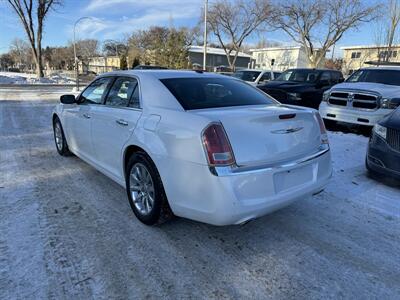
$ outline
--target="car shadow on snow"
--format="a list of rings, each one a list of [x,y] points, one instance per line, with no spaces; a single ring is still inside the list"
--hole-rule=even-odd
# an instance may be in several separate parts
[[[370,137],[372,132],[372,127],[370,126],[360,125],[356,125],[341,123],[334,123],[326,122],[325,125],[328,131],[336,132],[351,133],[365,136],[366,137]]]

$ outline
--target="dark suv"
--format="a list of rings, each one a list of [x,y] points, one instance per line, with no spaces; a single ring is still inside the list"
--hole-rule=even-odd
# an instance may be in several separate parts
[[[323,93],[334,85],[344,81],[343,75],[340,71],[324,69],[289,69],[281,74],[278,78],[263,85],[259,85],[258,87],[265,92],[280,102],[286,104],[298,105],[305,106],[317,109],[322,100]]]

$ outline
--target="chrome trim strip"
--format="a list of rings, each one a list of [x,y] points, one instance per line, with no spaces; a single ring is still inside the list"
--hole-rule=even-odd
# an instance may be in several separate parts
[[[328,144],[322,144],[316,152],[312,154],[290,162],[286,162],[281,164],[268,164],[266,165],[241,167],[236,165],[219,167],[211,166],[209,168],[211,173],[216,176],[227,176],[246,175],[260,172],[271,171],[276,171],[285,168],[294,167],[304,163],[308,162],[321,156],[325,154],[331,150]]]

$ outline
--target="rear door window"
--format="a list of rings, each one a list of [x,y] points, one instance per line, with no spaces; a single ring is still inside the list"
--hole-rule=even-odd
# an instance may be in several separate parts
[[[271,80],[271,73],[269,72],[265,72],[262,76],[259,81],[262,82]]]
[[[331,72],[332,78],[332,84],[336,84],[340,82],[342,80],[340,80],[341,78],[341,74],[338,72]]]
[[[325,71],[321,74],[320,81],[328,81],[330,84],[331,80],[331,72]]]
[[[123,107],[127,107],[137,85],[137,80],[133,78],[119,77],[115,81],[111,88],[106,100],[106,105]]]

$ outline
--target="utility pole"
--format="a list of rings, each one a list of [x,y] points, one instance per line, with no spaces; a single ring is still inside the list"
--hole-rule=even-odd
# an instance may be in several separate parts
[[[85,19],[90,19],[90,17],[82,17],[75,22],[73,32],[73,40],[74,58],[75,73],[76,81],[76,88],[78,92],[79,90],[79,78],[78,61],[76,47],[76,27],[79,22]]]
[[[204,6],[205,4],[204,11],[204,45],[203,62],[203,68],[204,72],[206,70],[207,52],[207,18],[208,4],[208,0],[205,0]]]

